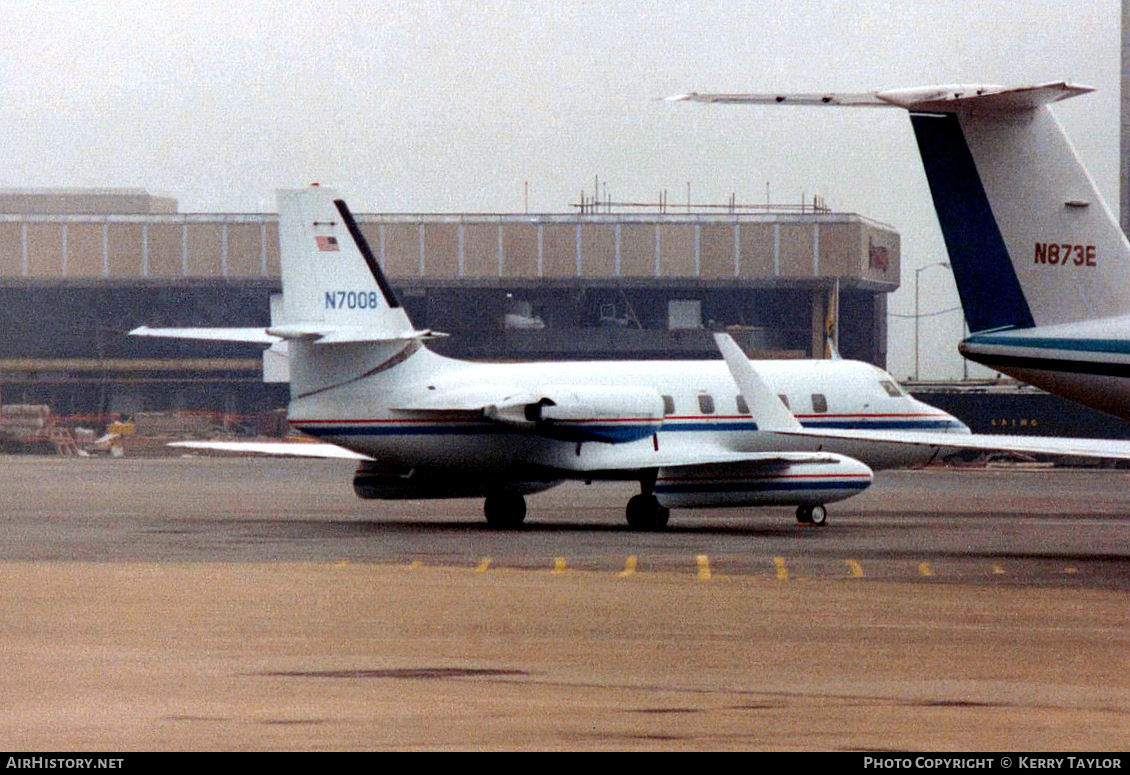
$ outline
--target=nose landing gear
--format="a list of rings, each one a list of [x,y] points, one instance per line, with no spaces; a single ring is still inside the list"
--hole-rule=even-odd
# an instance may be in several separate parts
[[[796,515],[797,523],[803,525],[826,526],[827,516],[826,508],[821,505],[804,504],[797,507]]]

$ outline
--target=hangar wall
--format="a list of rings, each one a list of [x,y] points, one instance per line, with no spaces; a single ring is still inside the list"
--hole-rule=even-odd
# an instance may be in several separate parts
[[[358,221],[417,324],[454,334],[436,346],[447,354],[479,358],[714,358],[710,328],[729,327],[750,353],[768,357],[823,356],[829,335],[839,342],[842,354],[884,365],[886,353],[886,295],[899,285],[899,234],[890,227],[855,214],[784,208],[765,212],[513,214],[360,214]],[[175,408],[256,411],[285,404],[285,388],[261,385],[259,348],[238,345],[140,340],[123,335],[133,326],[267,326],[270,294],[279,290],[277,218],[274,214],[179,214],[173,200],[126,191],[115,201],[112,191],[0,193],[0,256],[0,397],[6,403],[56,402],[62,411],[91,413]]]
[[[522,279],[609,278],[762,279],[839,278],[876,292],[889,292],[898,286],[899,241],[893,229],[853,214],[830,213],[810,215],[671,215],[657,216],[541,215],[360,215],[358,221],[390,277],[404,279]],[[277,278],[279,273],[277,218],[269,215],[0,215],[0,279],[162,279]]]

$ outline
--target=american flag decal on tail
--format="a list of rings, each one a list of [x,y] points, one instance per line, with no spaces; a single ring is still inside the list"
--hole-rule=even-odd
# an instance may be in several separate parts
[[[320,252],[334,252],[339,251],[339,245],[336,237],[330,236],[316,236],[315,239],[317,247]]]

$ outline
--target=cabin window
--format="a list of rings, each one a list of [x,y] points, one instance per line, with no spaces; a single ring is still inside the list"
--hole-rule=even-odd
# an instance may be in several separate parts
[[[736,402],[737,412],[740,414],[750,414],[750,411],[748,405],[743,396],[739,394],[736,397]]]
[[[894,397],[900,397],[904,395],[904,391],[895,382],[888,380],[881,380],[880,384],[889,396]]]
[[[675,411],[675,403],[673,397],[669,395],[662,395],[663,409],[664,415],[667,416],[673,415]]]
[[[779,398],[786,408],[790,408],[789,400],[786,394],[779,394]]]
[[[812,406],[813,411],[817,413],[824,413],[828,411],[828,407],[826,397],[822,394],[811,394]]]
[[[713,414],[715,411],[714,401],[711,395],[707,394],[699,394],[698,399],[698,404],[702,414]]]

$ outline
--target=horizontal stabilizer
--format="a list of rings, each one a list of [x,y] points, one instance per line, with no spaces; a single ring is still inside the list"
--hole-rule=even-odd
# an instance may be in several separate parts
[[[1038,107],[1092,92],[1094,88],[1060,81],[1021,87],[955,85],[891,90],[876,93],[877,97],[887,103],[915,112],[948,113],[981,111],[1005,113],[1030,111]]]
[[[869,107],[898,107],[914,112],[951,113],[979,111],[1004,113],[1029,111],[1037,107],[1091,92],[1094,88],[1060,81],[1021,87],[1008,87],[993,85],[942,85],[857,93],[689,93],[666,98],[674,102],[695,102],[721,104],[744,104]]]
[[[141,326],[130,331],[129,336],[208,341],[238,342],[243,343],[271,345],[282,341],[282,337],[270,334],[266,328],[153,328],[146,326]]]
[[[423,330],[408,329],[400,331],[390,331],[376,327],[312,323],[282,325],[269,328],[155,328],[144,326],[130,330],[129,335],[143,337],[208,341],[236,342],[269,345],[288,340],[308,340],[320,344],[347,344],[392,342],[428,339],[446,336],[442,333]]]
[[[316,323],[304,324],[300,323],[279,326],[268,329],[268,333],[281,339],[292,340],[308,340],[318,344],[349,344],[394,342],[427,339],[446,336],[446,334],[425,330],[405,329],[396,331],[378,327]]]
[[[664,98],[670,102],[697,102],[719,104],[777,104],[800,105],[831,105],[869,107],[890,107],[890,104],[878,98],[876,92],[853,93],[703,93],[692,92]]]

